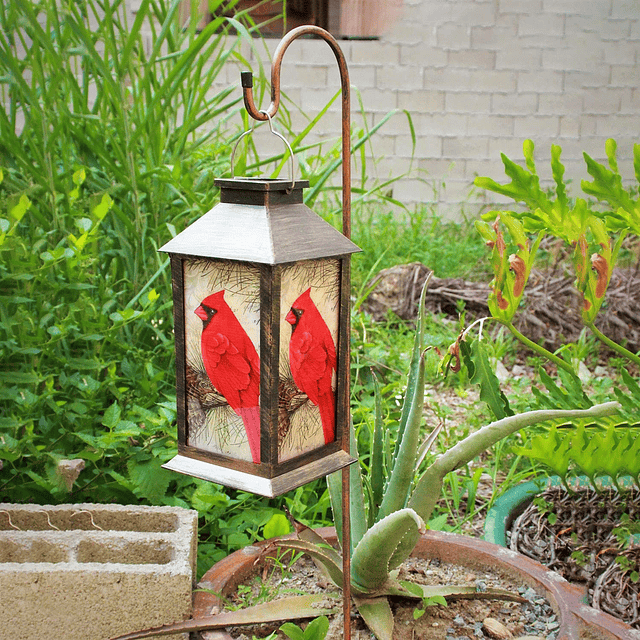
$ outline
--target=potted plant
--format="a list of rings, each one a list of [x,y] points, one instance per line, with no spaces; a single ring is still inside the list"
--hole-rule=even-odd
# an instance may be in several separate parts
[[[561,572],[565,577],[586,583],[596,606],[607,601],[599,575],[617,572],[619,584],[625,583],[628,592],[617,591],[612,604],[602,604],[606,610],[639,627],[640,621],[632,603],[638,598],[638,558],[629,550],[640,516],[634,508],[640,472],[640,442],[634,429],[640,407],[640,386],[625,366],[620,375],[628,391],[614,390],[623,407],[621,419],[561,425],[528,438],[526,446],[513,449],[515,453],[540,463],[555,475],[548,479],[545,475],[508,491],[487,515],[484,538],[506,546],[509,531],[511,548],[524,553]],[[525,169],[502,155],[506,173],[512,182],[503,186],[488,178],[477,178],[476,185],[525,203],[525,212],[492,211],[476,227],[491,247],[494,277],[488,304],[494,319],[506,326],[517,338],[556,365],[559,384],[542,369],[538,370],[547,395],[533,387],[534,406],[550,406],[549,395],[555,406],[584,406],[589,403],[573,358],[561,357],[526,338],[514,327],[513,320],[526,285],[536,253],[544,237],[571,253],[576,276],[575,286],[582,300],[580,315],[585,328],[633,368],[640,364],[639,356],[603,333],[602,326],[612,326],[601,311],[616,263],[626,243],[632,250],[640,230],[640,209],[637,188],[624,188],[617,162],[615,140],[606,141],[608,168],[584,154],[591,181],[582,181],[582,192],[608,205],[600,211],[583,199],[569,200],[558,146],[552,146],[551,167],[556,186],[554,199],[540,188],[531,141],[524,141]],[[634,145],[634,167],[640,166],[640,146]],[[589,518],[589,523],[601,521],[600,527],[580,526],[580,520]],[[538,235],[533,243],[528,242],[531,234]]]
[[[356,464],[352,468],[351,491],[351,544],[351,584],[355,605],[368,626],[379,640],[391,640],[394,622],[389,597],[399,596],[419,601],[439,594],[449,597],[464,593],[465,589],[446,588],[439,591],[401,582],[397,578],[397,569],[416,548],[424,555],[467,556],[469,566],[494,564],[499,556],[504,556],[503,570],[513,573],[517,564],[528,565],[528,561],[520,556],[510,557],[494,545],[449,535],[426,532],[425,526],[441,493],[443,478],[506,436],[541,421],[563,421],[580,418],[594,419],[616,413],[620,407],[617,402],[611,402],[586,409],[570,410],[543,410],[504,417],[472,434],[438,457],[416,478],[424,454],[439,433],[437,428],[420,447],[420,426],[424,402],[425,348],[424,289],[422,294],[407,386],[395,447],[385,455],[381,402],[377,400],[371,464],[366,474]],[[343,581],[341,556],[320,533],[304,528],[296,536],[272,541],[278,548],[291,549],[308,554],[319,564],[337,593]],[[263,606],[258,610],[204,617],[166,627],[119,636],[119,640],[128,640],[191,630],[215,629],[250,620],[257,623],[266,618]],[[312,617],[335,611],[334,604],[322,606],[325,597],[300,596],[279,602],[278,620]],[[542,567],[531,562],[533,573],[526,579],[530,585],[549,585],[553,601],[565,615],[564,626],[574,623],[568,613],[578,602],[577,595],[556,578],[541,579]],[[262,551],[259,546],[229,557],[223,562],[246,576],[248,569],[255,569],[255,561]],[[340,477],[335,475],[328,478],[336,526],[336,539],[341,540]],[[210,589],[223,592],[236,577],[214,577],[208,575]],[[613,637],[621,638],[629,629],[604,615],[600,624],[613,627]],[[271,602],[266,613],[273,620],[274,606]],[[586,618],[593,618],[596,614],[588,613]]]

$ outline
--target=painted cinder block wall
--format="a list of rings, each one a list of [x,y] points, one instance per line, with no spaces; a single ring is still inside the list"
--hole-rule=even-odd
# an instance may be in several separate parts
[[[498,195],[470,192],[475,175],[487,175],[500,180],[504,177],[500,153],[522,160],[522,141],[527,138],[534,140],[540,173],[552,184],[548,162],[551,144],[562,145],[566,176],[576,182],[587,177],[582,152],[604,161],[604,143],[610,137],[617,139],[621,172],[633,179],[632,148],[640,130],[640,2],[636,0],[405,0],[400,16],[377,41],[342,40],[341,44],[349,65],[352,85],[360,92],[369,124],[377,123],[390,109],[410,111],[417,135],[413,174],[394,184],[393,196],[405,203],[434,202],[442,215],[458,216],[462,208],[472,215],[486,202],[501,202]],[[323,41],[306,40],[293,43],[285,55],[282,70],[282,89],[310,116],[316,114],[340,86],[333,54]],[[371,152],[379,159],[374,172],[382,178],[408,170],[412,143],[406,118],[399,114],[386,124],[374,141]],[[338,102],[317,129],[324,137],[339,135]],[[218,88],[228,84],[239,86],[240,65],[230,62]],[[243,54],[254,63],[258,57],[267,60],[265,52],[243,44]],[[278,40],[268,40],[272,52]],[[361,116],[354,114],[355,125]]]

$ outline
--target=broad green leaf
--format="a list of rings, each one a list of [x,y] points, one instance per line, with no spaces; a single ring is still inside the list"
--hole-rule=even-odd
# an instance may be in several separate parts
[[[161,467],[162,462],[156,458],[152,458],[149,462],[139,463],[134,460],[130,460],[127,465],[130,479],[134,486],[134,492],[139,495],[145,498],[154,504],[160,504],[166,493],[169,485],[174,476],[171,472]]]
[[[282,513],[274,513],[264,527],[263,532],[263,537],[266,539],[284,536],[290,532],[290,524],[286,516]]]
[[[513,415],[513,411],[510,408],[508,400],[504,393],[500,388],[500,384],[491,366],[483,343],[479,340],[475,340],[470,344],[471,356],[474,364],[473,375],[470,379],[470,382],[480,385],[480,399],[484,401],[497,419],[501,419],[509,415]]]
[[[115,428],[120,421],[121,411],[119,404],[117,402],[113,402],[105,412],[102,420],[102,424],[109,428]]]
[[[24,216],[31,205],[31,202],[28,197],[24,194],[22,194],[18,202],[15,206],[11,208],[10,213],[11,217],[18,223]]]

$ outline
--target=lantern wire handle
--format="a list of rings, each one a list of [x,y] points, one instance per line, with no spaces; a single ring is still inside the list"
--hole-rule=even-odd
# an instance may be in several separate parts
[[[287,189],[287,193],[290,193],[293,189],[295,185],[295,164],[293,151],[287,139],[273,127],[272,116],[266,111],[262,110],[259,112],[267,116],[269,123],[270,132],[282,140],[285,144],[289,152],[291,186]],[[235,178],[234,168],[236,151],[241,140],[246,136],[250,134],[254,131],[254,125],[251,128],[245,131],[240,135],[233,148],[230,161],[231,165],[231,178]]]
[[[253,75],[251,71],[241,72],[241,81],[245,108],[252,118],[259,121],[265,121],[270,117],[275,117],[280,101],[280,81],[282,60],[286,50],[292,42],[301,36],[308,35],[314,35],[324,40],[334,53],[339,69],[342,98],[342,174],[342,232],[347,238],[351,238],[351,183],[350,88],[349,75],[345,57],[337,41],[329,32],[322,28],[314,25],[304,25],[291,30],[285,35],[278,45],[273,55],[271,70],[271,102],[266,110],[258,110],[254,102],[253,93]]]

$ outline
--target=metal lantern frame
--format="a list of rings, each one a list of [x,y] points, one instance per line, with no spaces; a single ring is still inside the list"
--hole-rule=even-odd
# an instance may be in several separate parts
[[[348,388],[344,373],[349,367],[349,256],[360,249],[304,205],[302,191],[309,181],[233,178],[215,180],[221,190],[220,203],[160,249],[171,254],[176,345],[178,455],[164,466],[169,469],[269,497],[274,497],[355,462],[349,454]],[[188,381],[185,315],[188,311],[185,298],[185,266],[191,260],[200,260],[213,267],[230,263],[259,274],[260,358],[260,462],[253,462],[206,450],[191,444],[189,414],[187,405]],[[283,315],[281,290],[283,275],[286,270],[325,260],[338,264],[336,281],[332,284],[338,289],[338,327],[335,405],[335,440],[284,461],[279,459],[281,322]]]

